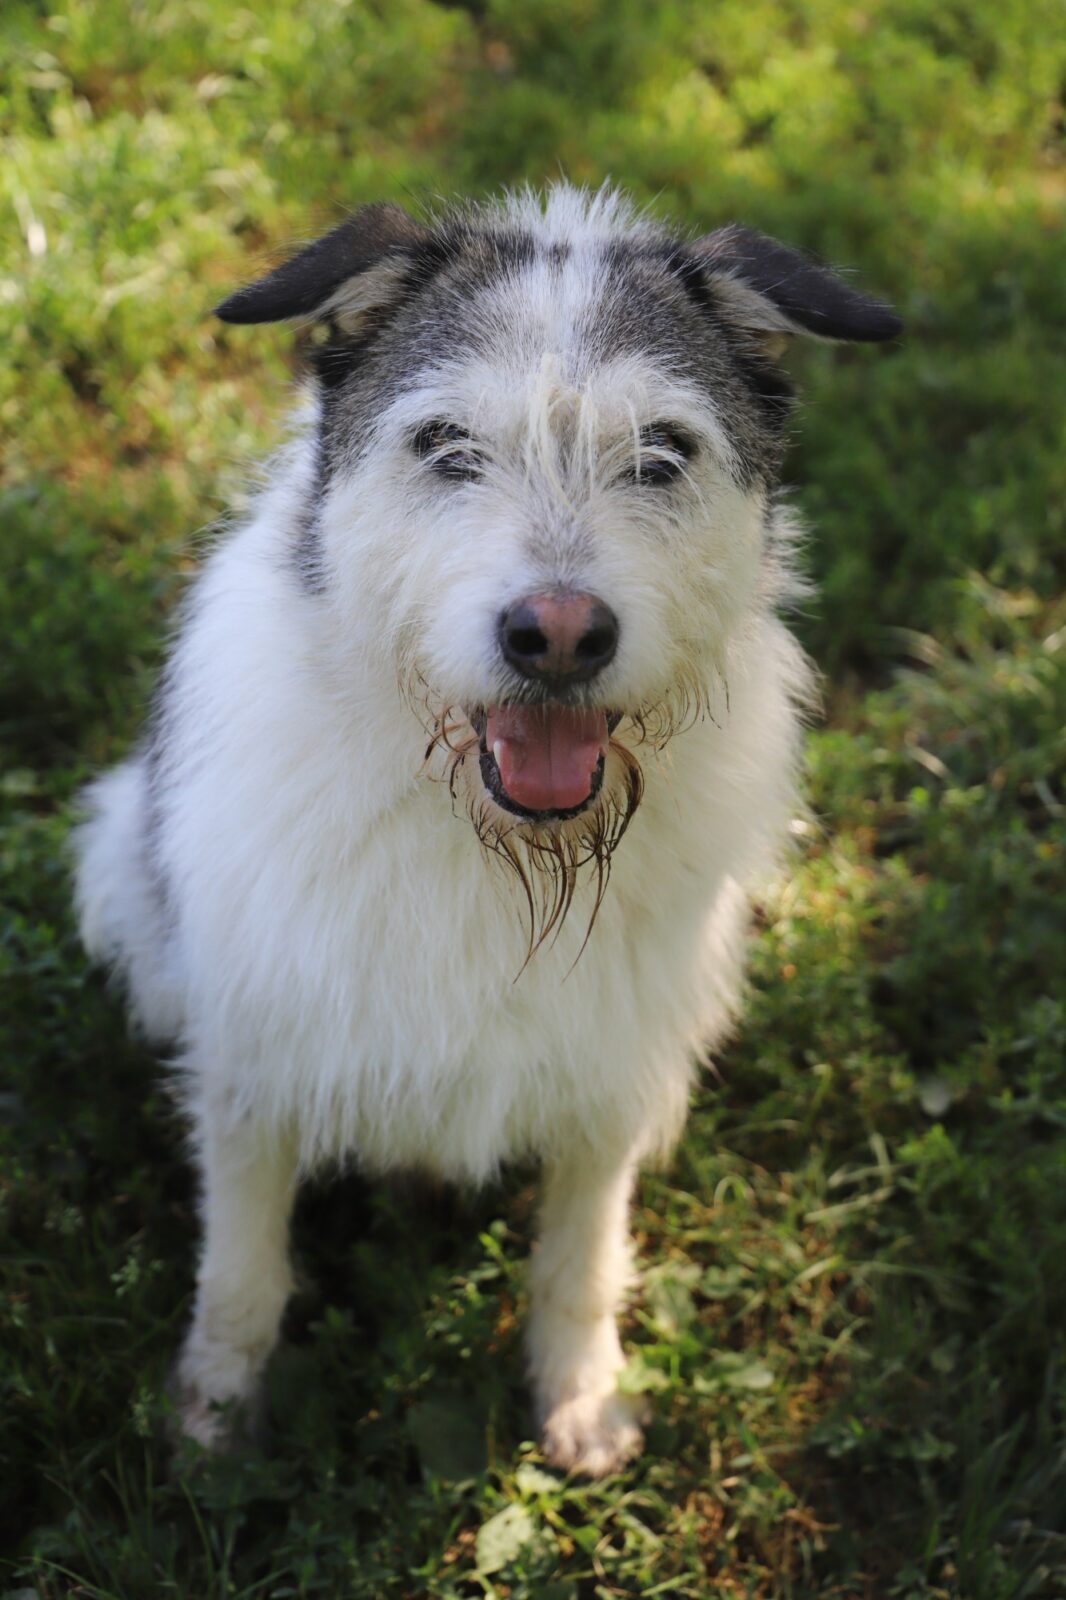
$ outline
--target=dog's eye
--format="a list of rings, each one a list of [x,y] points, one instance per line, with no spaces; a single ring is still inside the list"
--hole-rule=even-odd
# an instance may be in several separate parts
[[[693,440],[681,430],[669,424],[657,424],[642,429],[639,438],[638,454],[626,476],[629,481],[648,486],[664,485],[677,479],[683,473],[686,463],[693,458],[696,448]]]
[[[441,421],[433,421],[423,425],[414,436],[413,447],[417,457],[440,476],[455,481],[470,481],[479,477],[483,469],[483,457],[473,445],[465,431],[459,425]]]

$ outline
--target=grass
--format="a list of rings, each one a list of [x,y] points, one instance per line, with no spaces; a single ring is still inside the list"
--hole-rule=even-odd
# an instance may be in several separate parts
[[[309,0],[257,11],[204,0],[10,2],[0,18],[2,506],[0,1089],[0,1478],[4,1485],[0,1596],[245,1597],[802,1596],[986,1600],[1066,1594],[1066,932],[1064,878],[1066,280],[1061,269],[1065,49],[1052,0],[933,5],[931,0],[720,0],[434,3]],[[272,1449],[233,1463],[174,1462],[163,1442],[165,1374],[188,1306],[196,1231],[191,1184],[164,1083],[78,951],[63,852],[74,788],[135,734],[171,607],[205,526],[244,496],[248,462],[278,438],[291,346],[285,333],[216,328],[204,315],[223,290],[351,204],[548,178],[559,168],[594,183],[608,173],[695,227],[736,216],[852,265],[902,307],[909,336],[886,352],[797,351],[791,359],[808,401],[789,472],[818,533],[809,560],[824,597],[800,627],[834,687],[810,751],[812,809],[789,874],[762,906],[745,1028],[702,1088],[671,1170],[644,1179],[635,1216],[646,1278],[627,1320],[628,1380],[656,1400],[647,1455],[623,1476],[592,1487],[548,1474],[532,1445],[519,1342],[533,1175],[478,1197],[396,1190],[345,1179],[304,1196],[296,1233],[305,1279],[271,1375]]]

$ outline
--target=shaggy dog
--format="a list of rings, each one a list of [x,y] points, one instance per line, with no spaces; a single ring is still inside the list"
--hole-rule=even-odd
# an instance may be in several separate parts
[[[695,1061],[727,1031],[737,1002],[750,885],[774,863],[793,807],[808,664],[776,612],[797,590],[788,562],[795,529],[775,494],[790,411],[790,388],[774,361],[789,334],[882,341],[900,328],[891,312],[792,250],[740,226],[685,241],[638,214],[618,194],[559,187],[417,221],[393,205],[369,206],[217,309],[232,324],[303,318],[314,323],[313,379],[300,426],[248,517],[210,556],[191,593],[145,740],[130,759],[93,785],[78,840],[80,924],[88,951],[119,971],[142,1031],[177,1051],[202,1176],[205,1237],[194,1313],[175,1378],[181,1427],[208,1447],[221,1445],[254,1398],[291,1286],[287,1221],[301,1175],[349,1159],[372,1172],[411,1168],[477,1184],[514,1158],[538,1157],[545,1174],[540,1236],[531,1269],[530,1366],[546,1456],[563,1468],[608,1474],[640,1448],[639,1409],[616,1390],[623,1359],[615,1319],[628,1279],[627,1207],[636,1167],[669,1152],[683,1125]]]

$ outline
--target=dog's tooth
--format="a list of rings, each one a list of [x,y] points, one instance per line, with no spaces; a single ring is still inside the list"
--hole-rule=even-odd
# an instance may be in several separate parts
[[[498,767],[501,765],[501,753],[503,746],[503,740],[496,740],[493,745],[493,755]]]

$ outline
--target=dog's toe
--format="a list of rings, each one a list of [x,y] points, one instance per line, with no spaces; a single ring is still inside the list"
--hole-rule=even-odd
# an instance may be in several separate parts
[[[542,1450],[549,1463],[566,1471],[596,1478],[617,1472],[641,1451],[643,1444],[642,1422],[647,1419],[645,1403],[638,1397],[623,1396],[613,1391],[605,1395],[578,1395],[557,1405],[548,1416],[543,1431]]]

